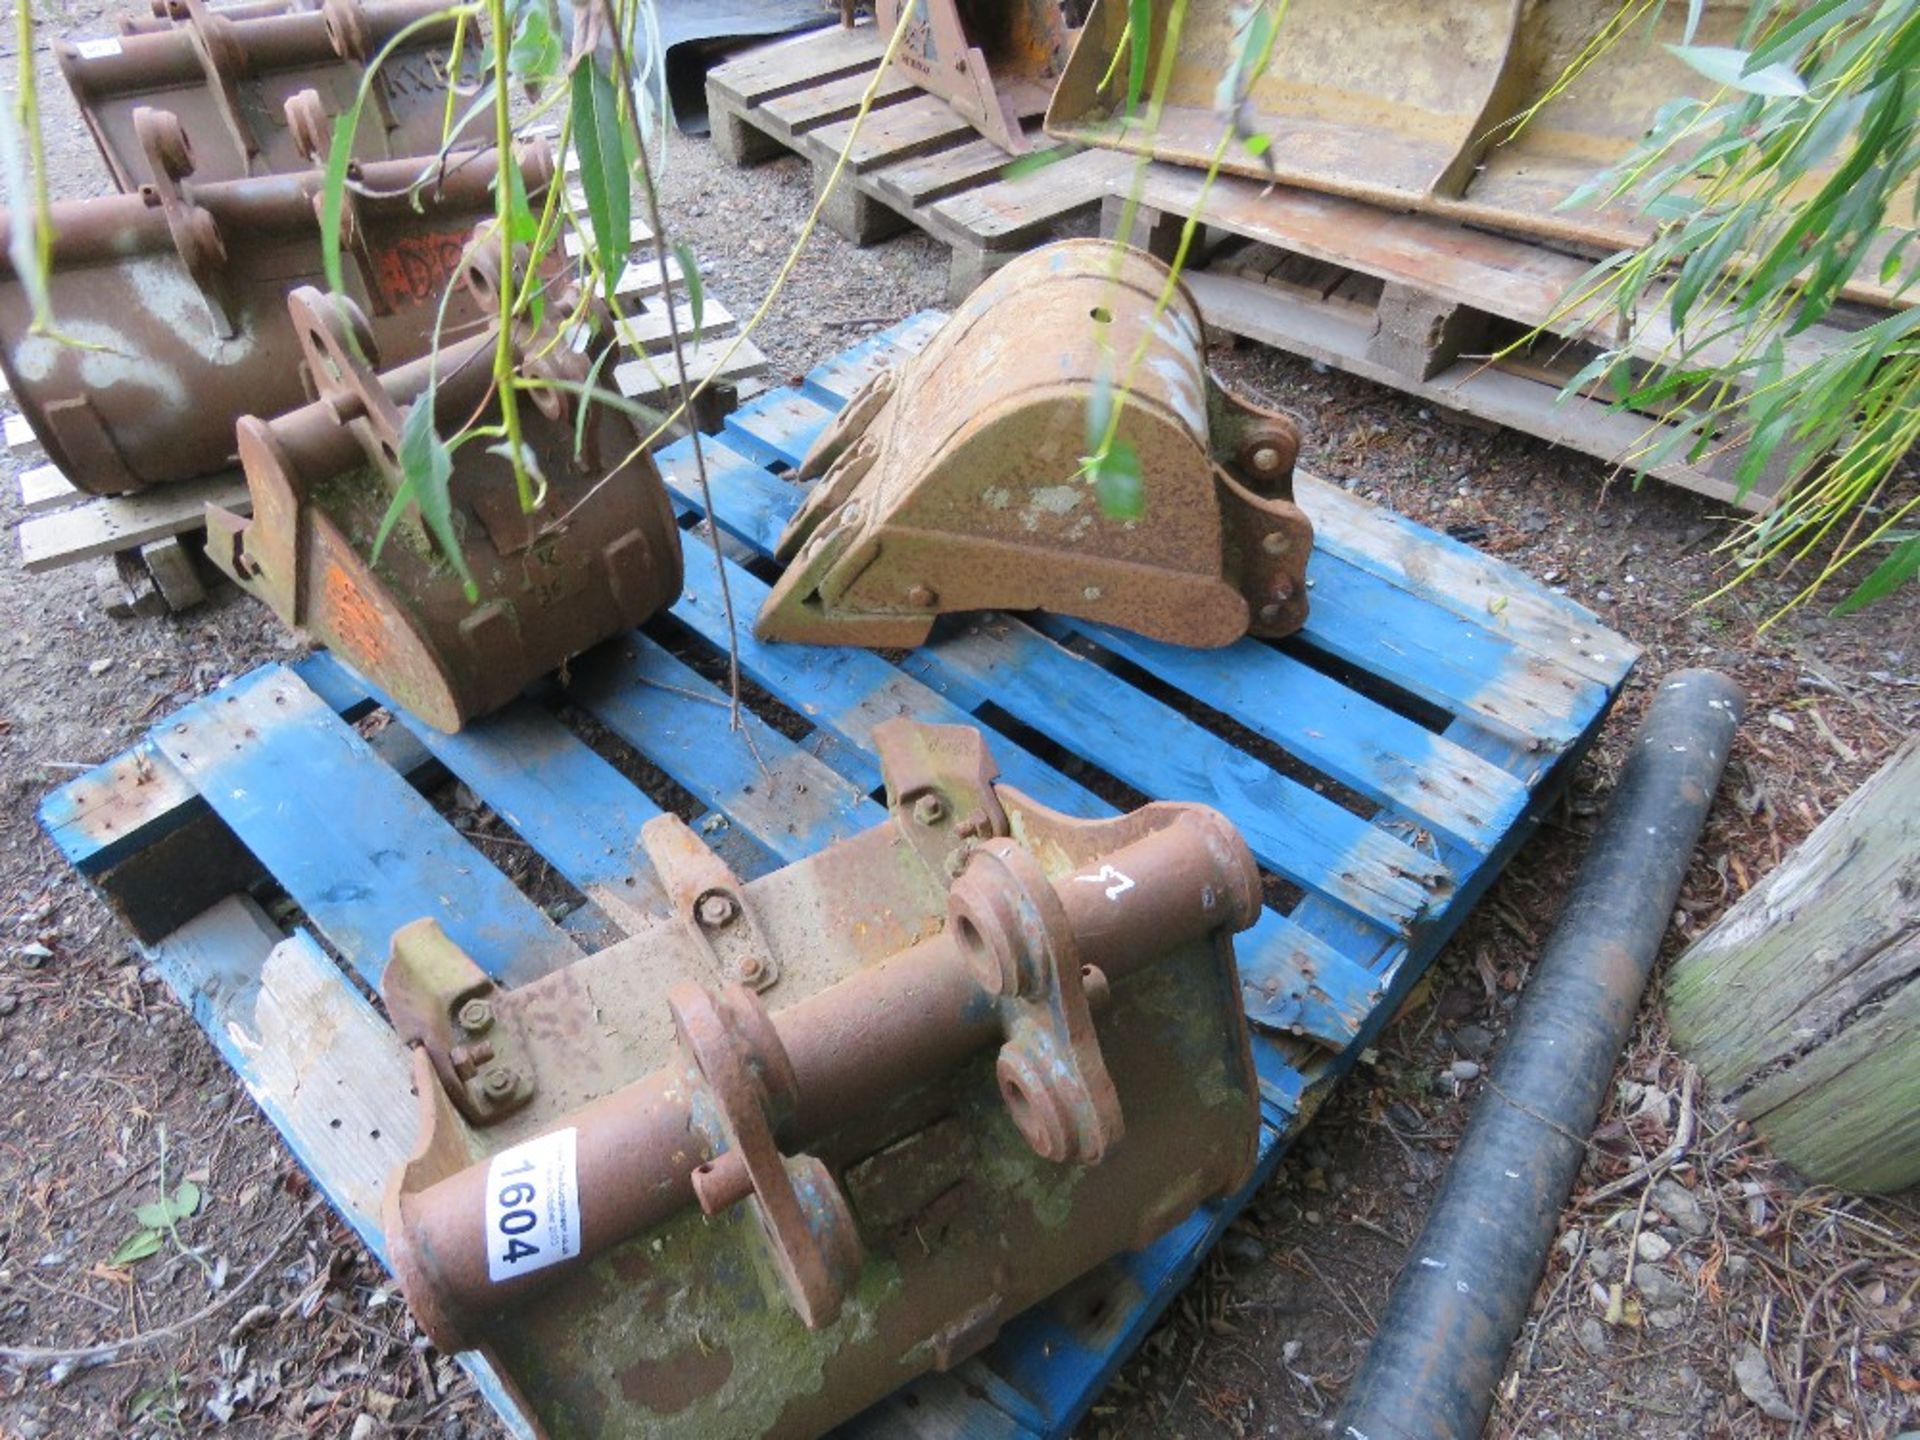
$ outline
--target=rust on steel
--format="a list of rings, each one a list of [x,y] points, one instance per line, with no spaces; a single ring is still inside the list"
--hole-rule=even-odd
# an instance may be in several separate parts
[[[758,880],[729,879],[717,858],[626,940],[523,987],[501,989],[428,918],[398,932],[381,989],[396,1029],[413,1044],[422,1123],[413,1158],[390,1180],[384,1211],[389,1252],[415,1316],[443,1349],[484,1345],[550,1433],[623,1437],[817,1436],[921,1372],[954,1365],[988,1343],[1003,1323],[1116,1252],[1144,1244],[1246,1178],[1257,1150],[1258,1104],[1230,939],[1260,912],[1259,876],[1238,831],[1207,807],[1161,803],[1105,820],[1070,819],[1000,784],[978,731],[892,719],[875,728],[891,813],[880,825]],[[732,980],[733,964],[690,934],[715,890],[737,898],[753,936],[779,981],[758,993]],[[670,833],[682,851],[693,833],[669,816],[646,828]]]
[[[1168,269],[1144,252],[1084,239],[1042,247],[1005,266],[972,294],[922,352],[857,393],[808,454],[796,477],[817,482],[779,541],[777,556],[788,564],[755,624],[762,639],[910,648],[925,640],[938,613],[984,609],[1043,610],[1091,619],[1176,643],[1217,648],[1247,634],[1285,636],[1305,622],[1312,529],[1291,493],[1299,432],[1287,418],[1245,403],[1221,387],[1206,368],[1199,311],[1182,286],[1162,310]],[[1117,441],[1138,455],[1142,492],[1138,517],[1109,513],[1082,467],[1093,406],[1118,405]]]
[[[199,183],[190,142],[164,112],[145,111],[140,118],[157,179],[141,193],[59,203],[52,206],[52,250],[47,283],[60,336],[32,333],[32,297],[0,248],[0,362],[19,406],[53,461],[76,487],[95,494],[120,494],[231,470],[236,463],[234,421],[242,414],[274,415],[306,402],[301,343],[289,317],[285,295],[296,285],[325,283],[319,209],[324,172]],[[474,224],[493,212],[497,153],[491,150],[459,153],[427,184],[419,160],[359,165],[343,214],[343,269],[350,296],[365,314],[377,349],[391,366],[424,354],[431,343],[442,294],[456,274]],[[543,195],[554,171],[545,142],[535,142],[516,156],[528,193]],[[463,288],[447,303],[441,335],[457,339],[486,322]],[[16,217],[0,215],[0,247],[11,242]]]
[[[1658,223],[1630,203],[1565,205],[1601,171],[1630,154],[1669,97],[1702,93],[1702,78],[1672,51],[1679,44],[1737,46],[1749,12],[1741,5],[1657,6],[1596,52],[1592,41],[1620,19],[1616,0],[1456,0],[1441,7],[1410,0],[1294,0],[1274,30],[1271,61],[1251,74],[1244,104],[1229,111],[1219,100],[1224,77],[1248,50],[1247,7],[1232,0],[1191,0],[1183,6],[1173,55],[1167,57],[1173,4],[1153,0],[1148,75],[1169,77],[1154,127],[1127,113],[1129,0],[1096,0],[1046,113],[1046,130],[1058,138],[1243,174],[1558,241],[1614,248],[1645,243]],[[1271,142],[1257,153],[1222,138],[1229,124]]]
[[[191,21],[193,13],[186,0],[149,0],[149,13],[142,15],[121,15],[116,23],[122,35],[142,34],[171,28]],[[318,0],[233,0],[233,3],[211,5],[206,7],[213,15],[230,20],[252,19],[318,8]]]
[[[1071,50],[1075,31],[1068,26],[1061,0],[1015,0],[1011,3],[981,3],[977,0],[875,0],[876,28],[882,35],[892,35],[904,7],[915,11],[892,67],[925,90],[944,99],[952,109],[989,140],[1011,154],[1025,154],[1030,148],[1023,122],[1041,116]],[[842,23],[850,24],[854,7],[850,0],[841,0]]]
[[[354,158],[367,161],[435,155],[441,148],[449,75],[457,62],[464,75],[478,55],[472,40],[457,61],[451,50],[456,22],[435,0],[327,0],[311,9],[258,4],[226,10],[197,0],[180,0],[177,19],[118,38],[54,42],[54,52],[81,114],[119,188],[133,192],[150,179],[134,116],[141,107],[168,110],[180,119],[206,181],[295,172],[321,165],[334,118],[352,108],[368,64],[409,27],[417,25],[375,71],[354,140]]]
[[[666,492],[649,456],[634,452],[640,439],[628,417],[595,402],[582,420],[576,389],[589,379],[589,356],[543,331],[515,337],[521,371],[553,386],[527,390],[519,421],[530,470],[545,480],[537,508],[523,512],[507,455],[479,444],[462,445],[453,458],[446,503],[478,596],[469,596],[454,561],[413,501],[373,556],[391,505],[407,480],[402,461],[406,416],[432,387],[436,430],[448,436],[470,423],[498,424],[492,374],[495,332],[485,331],[378,375],[369,329],[351,301],[302,286],[285,302],[320,398],[274,419],[242,417],[236,431],[252,503],[251,520],[208,506],[208,556],[291,625],[324,642],[413,715],[447,732],[510,701],[534,679],[592,645],[637,625],[678,596],[682,577],[678,532]],[[493,283],[477,259],[474,289],[484,295]],[[481,238],[475,255],[490,255],[493,241]]]

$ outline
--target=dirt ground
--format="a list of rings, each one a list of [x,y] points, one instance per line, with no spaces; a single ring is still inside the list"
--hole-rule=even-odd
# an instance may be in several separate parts
[[[177,705],[297,646],[266,611],[228,589],[184,617],[118,622],[103,616],[86,567],[28,577],[12,544],[0,545],[0,1343],[82,1353],[0,1363],[0,1436],[203,1435],[490,1436],[499,1429],[447,1361],[425,1347],[379,1268],[324,1206],[194,1024],[41,834],[34,810],[46,790],[126,747]],[[1751,707],[1668,940],[1669,957],[1774,865],[1920,722],[1920,586],[1852,622],[1806,612],[1762,633],[1755,627],[1787,591],[1767,582],[1710,603],[1726,521],[1707,503],[1665,488],[1605,490],[1602,466],[1522,437],[1467,426],[1389,391],[1269,351],[1221,348],[1214,358],[1229,377],[1301,418],[1308,468],[1479,545],[1578,598],[1646,648],[1646,658],[1568,797],[1473,914],[1372,1058],[1342,1088],[1083,1427],[1098,1438],[1326,1435],[1465,1119],[1656,679],[1683,664],[1724,667],[1744,686]],[[1697,1090],[1647,1005],[1499,1398],[1493,1436],[1891,1437],[1920,1425],[1920,1210],[1911,1197],[1867,1201],[1804,1185]],[[703,256],[708,287],[744,315],[769,284],[809,205],[807,169],[794,160],[730,172],[701,141],[675,141],[664,186],[671,223]],[[916,233],[863,252],[821,234],[758,337],[781,377],[944,295],[946,252]],[[41,66],[53,176],[63,196],[105,190],[104,175],[49,64]],[[149,1259],[114,1264],[147,1205],[187,1180],[201,1199]],[[1684,1131],[1692,1143],[1669,1171],[1595,1198]],[[103,33],[91,4],[50,19],[54,32]],[[138,1333],[153,1340],[96,1365],[84,1347]],[[17,460],[7,460],[0,516],[17,521]]]

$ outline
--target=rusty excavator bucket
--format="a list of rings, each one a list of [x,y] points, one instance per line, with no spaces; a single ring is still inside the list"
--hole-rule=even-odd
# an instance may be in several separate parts
[[[1438,6],[1399,0],[1293,0],[1278,22],[1270,64],[1251,84],[1237,122],[1271,142],[1258,157],[1237,143],[1217,148],[1234,107],[1222,104],[1223,78],[1249,46],[1245,27],[1254,8],[1227,0],[1187,0],[1158,129],[1125,115],[1128,64],[1118,63],[1130,9],[1126,0],[1097,0],[1047,114],[1047,132],[1060,138],[1113,147],[1202,168],[1218,155],[1227,170],[1401,209],[1417,209],[1545,238],[1616,248],[1645,242],[1653,223],[1629,208],[1555,208],[1640,140],[1663,101],[1700,90],[1703,81],[1667,48],[1682,43],[1693,6],[1669,4],[1634,22],[1572,83],[1558,89],[1559,79],[1620,12],[1617,0],[1454,0]],[[1699,13],[1694,45],[1734,45],[1751,8],[1744,0],[1710,0]],[[1162,65],[1172,0],[1154,0],[1149,77]],[[1518,132],[1507,123],[1537,104],[1541,107]]]
[[[324,284],[319,207],[325,172],[199,183],[190,144],[171,115],[143,110],[140,119],[153,181],[136,193],[54,204],[48,289],[60,336],[32,333],[33,299],[7,256],[16,217],[0,215],[0,361],[16,402],[53,461],[76,487],[94,494],[119,494],[229,471],[235,466],[234,420],[245,413],[275,415],[306,402],[300,338],[288,316],[285,294],[295,284]],[[457,155],[439,182],[413,188],[423,172],[418,159],[370,163],[357,170],[363,193],[348,192],[343,219],[343,271],[379,350],[394,365],[425,353],[431,344],[442,294],[457,272],[474,225],[493,213],[497,151]],[[485,322],[466,290],[459,287],[446,306],[441,337],[457,339]],[[524,185],[537,198],[552,180],[551,156],[541,141],[516,156]]]
[[[818,481],[780,540],[776,555],[788,565],[755,624],[762,639],[909,648],[925,640],[938,613],[985,609],[1047,610],[1201,648],[1226,645],[1243,635],[1285,636],[1305,622],[1312,527],[1291,496],[1299,433],[1288,419],[1245,403],[1221,388],[1206,368],[1199,312],[1183,286],[1159,309],[1170,276],[1159,260],[1111,241],[1075,240],[1042,247],[1005,266],[972,294],[922,353],[857,393],[804,460],[796,478]],[[1138,456],[1142,492],[1137,515],[1109,513],[1083,469],[1091,406],[1118,406],[1117,443]]]
[[[1206,806],[1160,802],[1112,819],[1072,820],[1001,784],[978,730],[892,719],[874,728],[890,813],[877,826],[747,883],[674,814],[649,821],[640,837],[665,902],[618,944],[510,991],[430,918],[398,931],[380,990],[397,1033],[412,1043],[420,1120],[413,1157],[389,1181],[382,1220],[392,1262],[414,1316],[443,1352],[479,1347],[530,1412],[538,1434],[620,1440],[812,1440],[919,1375],[964,1362],[1016,1316],[1117,1252],[1149,1244],[1205,1202],[1243,1185],[1256,1156],[1261,1113],[1230,940],[1260,914],[1260,878],[1239,832]]]
[[[946,100],[953,110],[995,144],[1015,156],[1029,150],[1022,122],[1042,115],[1071,50],[1073,37],[1060,0],[874,0],[878,34],[891,36],[905,7],[915,12],[894,63],[896,69],[921,88]],[[852,5],[843,0],[842,17],[850,19]]]
[[[323,168],[334,119],[352,108],[367,65],[392,41],[405,36],[376,70],[355,136],[353,157],[364,162],[435,155],[441,148],[450,73],[457,63],[465,74],[478,58],[476,31],[470,30],[461,56],[452,54],[457,21],[435,0],[328,0],[311,10],[250,4],[227,11],[196,0],[179,0],[177,21],[156,20],[154,29],[103,39],[54,42],[54,53],[85,122],[120,190],[136,191],[147,179],[146,158],[135,114],[144,107],[171,112],[185,131],[202,182]]]
[[[448,733],[516,697],[529,683],[584,649],[639,624],[678,596],[682,577],[679,534],[664,486],[628,418],[596,402],[581,422],[574,394],[557,387],[524,391],[518,417],[529,470],[545,481],[537,509],[522,511],[512,464],[498,446],[462,445],[454,456],[446,495],[461,554],[478,594],[469,599],[457,561],[423,517],[424,500],[408,504],[384,545],[377,545],[392,501],[404,483],[405,418],[434,381],[435,429],[444,437],[471,423],[499,423],[492,378],[496,331],[485,331],[379,375],[371,330],[353,302],[302,286],[285,303],[320,398],[275,419],[244,417],[238,424],[238,444],[252,501],[251,520],[209,505],[207,555],[242,586],[269,604],[287,623],[327,645],[410,713]],[[578,348],[541,333],[520,337],[521,372],[577,388],[589,379],[590,363]],[[481,302],[494,313],[489,240],[476,243],[467,276]]]

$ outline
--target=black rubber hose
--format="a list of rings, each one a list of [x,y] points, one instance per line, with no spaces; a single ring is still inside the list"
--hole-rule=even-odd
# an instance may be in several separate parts
[[[1465,1132],[1356,1380],[1336,1436],[1343,1440],[1471,1440],[1482,1434],[1511,1347],[1523,1323],[1620,1050],[1625,1042],[1727,758],[1741,709],[1741,693],[1727,677],[1712,671],[1686,669],[1665,680],[1649,709],[1603,820],[1520,1004],[1487,1089]]]

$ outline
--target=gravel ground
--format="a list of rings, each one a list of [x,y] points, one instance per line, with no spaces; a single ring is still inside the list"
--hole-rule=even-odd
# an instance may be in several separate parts
[[[160,715],[298,644],[262,609],[227,589],[186,617],[116,623],[102,615],[85,568],[26,577],[11,546],[0,547],[0,1248],[0,1345],[61,1348],[144,1332],[153,1342],[101,1362],[0,1366],[0,1435],[494,1435],[498,1430],[447,1362],[420,1341],[376,1264],[332,1217],[186,1014],[40,834],[34,807],[51,786],[130,745]],[[1473,526],[1485,548],[1582,600],[1646,648],[1647,658],[1565,801],[1480,905],[1368,1063],[1348,1082],[1085,1424],[1088,1436],[1323,1436],[1472,1103],[1656,677],[1681,664],[1721,665],[1745,686],[1752,705],[1668,942],[1677,951],[1871,773],[1920,717],[1920,588],[1852,623],[1809,614],[1757,630],[1784,590],[1763,584],[1707,604],[1725,521],[1704,501],[1657,487],[1633,494],[1587,459],[1433,414],[1398,394],[1259,349],[1220,349],[1215,360],[1231,379],[1301,418],[1308,467],[1435,526]],[[1890,1437],[1920,1421],[1920,1217],[1910,1197],[1866,1202],[1803,1185],[1692,1087],[1650,1006],[1627,1057],[1501,1398],[1496,1436],[1781,1436]],[[860,252],[823,233],[803,255],[757,338],[784,379],[875,326],[944,301],[946,250],[915,233]],[[771,283],[808,208],[808,170],[791,159],[740,174],[717,163],[704,141],[675,141],[663,185],[670,222],[702,254],[708,287],[743,317]],[[43,98],[56,187],[65,196],[104,189],[98,164],[56,80]],[[145,1203],[188,1179],[202,1204],[151,1260],[111,1264]],[[1684,1125],[1697,1138],[1670,1172],[1592,1204],[1581,1198],[1664,1148]],[[99,33],[98,9],[83,4],[55,18],[52,28]],[[0,514],[17,520],[11,459]]]

